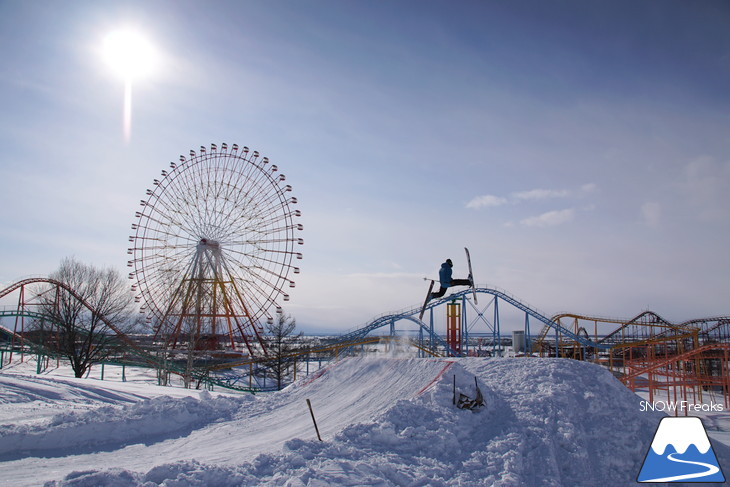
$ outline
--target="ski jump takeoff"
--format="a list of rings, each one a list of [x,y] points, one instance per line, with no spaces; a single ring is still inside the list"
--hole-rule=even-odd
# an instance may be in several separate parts
[[[432,293],[435,282],[436,281],[432,280],[420,314],[419,319],[422,320],[427,305],[430,300],[442,297],[446,292],[449,287],[460,286],[470,286],[473,291],[475,302],[476,304],[476,293],[474,283],[469,250],[465,248],[469,270],[469,274],[468,279],[452,279],[452,270],[453,264],[451,259],[447,259],[441,266],[439,273],[439,279],[440,287],[438,292]]]

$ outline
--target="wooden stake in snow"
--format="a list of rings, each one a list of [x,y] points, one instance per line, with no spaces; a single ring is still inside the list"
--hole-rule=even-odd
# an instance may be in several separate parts
[[[453,392],[452,401],[453,405],[456,405],[456,377],[454,373],[453,380]]]
[[[312,419],[319,441],[322,441],[318,428],[313,411],[313,410],[310,399],[306,399]]]

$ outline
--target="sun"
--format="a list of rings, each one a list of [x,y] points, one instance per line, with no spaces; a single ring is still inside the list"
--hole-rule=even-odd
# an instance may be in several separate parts
[[[156,49],[139,31],[128,28],[111,31],[104,39],[102,53],[105,60],[112,70],[121,76],[124,82],[123,130],[125,142],[131,141],[132,111],[132,84],[140,79],[149,76],[158,63],[158,58]]]
[[[152,44],[137,30],[126,28],[110,32],[104,39],[103,50],[103,55],[108,65],[126,81],[130,82],[149,75],[155,65],[156,54]]]

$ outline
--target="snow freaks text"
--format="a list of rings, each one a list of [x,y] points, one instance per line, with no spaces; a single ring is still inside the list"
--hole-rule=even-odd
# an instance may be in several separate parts
[[[712,402],[708,403],[692,403],[686,400],[678,401],[653,401],[651,402],[643,400],[640,403],[640,412],[651,411],[655,411],[675,413],[710,412],[720,412],[724,411],[723,405]]]

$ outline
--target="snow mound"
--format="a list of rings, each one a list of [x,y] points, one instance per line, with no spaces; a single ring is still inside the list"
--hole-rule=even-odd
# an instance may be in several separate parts
[[[251,460],[230,464],[206,462],[196,459],[164,463],[142,472],[121,468],[107,470],[91,469],[70,473],[64,479],[46,484],[52,486],[138,485],[147,487],[209,485],[226,486],[255,485],[308,486],[347,485],[418,486],[483,485],[506,486],[536,485],[549,486],[616,485],[633,485],[662,414],[640,411],[639,399],[600,366],[563,359],[470,359],[442,360],[350,359],[334,366],[315,380],[308,379],[266,399],[282,405],[265,410],[267,415],[281,415],[290,401],[300,399],[305,391],[315,404],[325,404],[351,415],[351,421],[338,416],[336,431],[319,443],[309,434],[284,441],[282,449],[261,454]],[[454,387],[468,395],[474,393],[474,376],[484,396],[486,406],[474,411],[457,409],[453,404]],[[325,425],[333,416],[322,414],[316,418]],[[726,448],[721,445],[720,459],[730,459]],[[341,392],[340,402],[332,391]]]
[[[46,424],[20,425],[0,425],[0,461],[30,456],[53,457],[66,455],[71,451],[77,453],[116,449],[132,443],[153,443],[167,438],[182,437],[194,430],[212,422],[231,419],[241,406],[241,400],[228,397],[212,398],[208,391],[202,391],[198,400],[191,397],[180,398],[158,397],[144,400],[121,407],[103,406],[92,411],[76,412],[63,412],[53,416]]]

